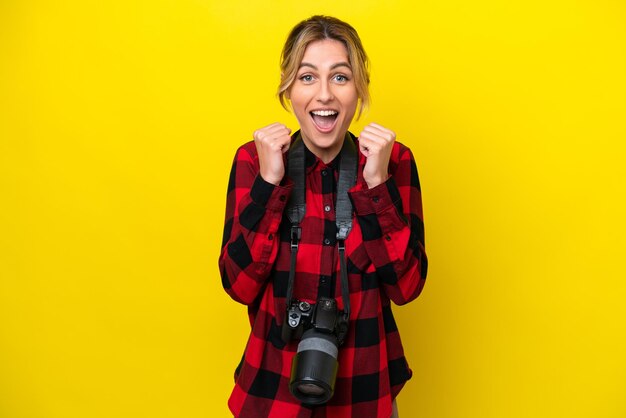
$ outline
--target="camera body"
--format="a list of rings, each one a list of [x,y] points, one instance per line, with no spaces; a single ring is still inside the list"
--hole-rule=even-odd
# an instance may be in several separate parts
[[[348,320],[342,311],[338,311],[335,299],[322,297],[314,304],[302,301],[294,300],[287,309],[287,314],[281,331],[283,341],[288,342],[295,338],[300,338],[296,354],[293,358],[289,388],[292,394],[303,403],[311,405],[317,405],[325,403],[332,397],[338,368],[338,347],[343,342],[348,326]]]
[[[287,343],[293,339],[300,339],[304,331],[312,328],[325,333],[335,333],[339,331],[337,326],[341,319],[340,314],[337,310],[336,300],[329,298],[320,298],[315,304],[311,304],[305,301],[294,300],[288,308],[285,321],[282,328],[282,340]]]

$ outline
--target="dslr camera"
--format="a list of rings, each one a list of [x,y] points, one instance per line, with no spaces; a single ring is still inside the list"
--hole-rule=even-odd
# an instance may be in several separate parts
[[[295,338],[300,338],[296,354],[293,359],[289,387],[291,394],[303,403],[311,405],[317,405],[325,403],[333,396],[338,366],[338,347],[342,344],[348,329],[348,318],[343,311],[338,311],[335,299],[320,297],[314,305],[304,301],[293,300],[287,308],[287,314],[282,329],[282,338],[285,343]]]

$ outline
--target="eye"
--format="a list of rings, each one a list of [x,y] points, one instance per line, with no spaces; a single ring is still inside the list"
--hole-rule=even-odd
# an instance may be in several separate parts
[[[339,84],[343,84],[350,80],[349,79],[347,76],[346,76],[342,74],[339,74],[334,77],[335,81],[339,83]]]
[[[305,74],[299,77],[299,79],[305,83],[311,83],[313,80],[313,76],[309,74]]]

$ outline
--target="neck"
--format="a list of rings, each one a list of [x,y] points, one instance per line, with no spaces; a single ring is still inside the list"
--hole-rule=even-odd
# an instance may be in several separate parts
[[[302,139],[307,149],[313,153],[317,157],[325,164],[327,164],[334,160],[340,152],[342,148],[347,132],[343,136],[342,140],[338,142],[327,148],[317,147],[302,134]]]

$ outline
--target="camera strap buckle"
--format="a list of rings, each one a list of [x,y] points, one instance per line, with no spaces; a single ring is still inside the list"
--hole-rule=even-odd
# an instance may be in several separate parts
[[[291,247],[292,251],[297,251],[299,240],[300,242],[301,236],[301,227],[300,227],[296,225],[292,225],[291,230]]]
[[[339,345],[342,345],[344,341],[348,331],[349,317],[349,313],[344,310],[340,316],[338,321],[337,328],[337,337]]]
[[[290,236],[291,236],[291,248],[290,267],[288,283],[286,297],[286,308],[288,313],[291,305],[291,301],[293,290],[296,262],[299,244],[301,237],[301,227],[297,224],[292,224]]]

